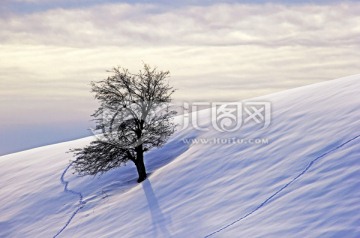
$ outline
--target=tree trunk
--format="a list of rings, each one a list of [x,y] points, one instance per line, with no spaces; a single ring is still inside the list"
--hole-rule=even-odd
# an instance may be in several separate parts
[[[142,147],[137,150],[137,154],[136,158],[135,163],[138,173],[139,177],[137,181],[139,184],[147,178],[146,169],[144,164],[144,160]]]

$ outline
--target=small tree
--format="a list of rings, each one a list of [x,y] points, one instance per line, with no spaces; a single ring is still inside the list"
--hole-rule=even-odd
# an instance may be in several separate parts
[[[174,91],[169,85],[167,81],[170,72],[159,71],[145,64],[143,70],[140,70],[138,74],[132,74],[126,69],[117,67],[112,70],[113,75],[104,80],[92,83],[92,90],[95,94],[95,98],[100,101],[100,106],[92,116],[95,118],[96,126],[96,130],[101,132],[88,146],[72,150],[76,158],[73,164],[76,171],[81,175],[93,175],[105,172],[116,167],[120,166],[130,160],[135,163],[138,173],[138,181],[139,183],[146,179],[147,175],[144,163],[144,152],[154,147],[158,147],[164,144],[170,135],[174,132],[175,126],[172,119],[176,112],[170,109],[171,96]]]

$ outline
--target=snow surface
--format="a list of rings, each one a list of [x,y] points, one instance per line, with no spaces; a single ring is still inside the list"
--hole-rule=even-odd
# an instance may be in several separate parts
[[[257,98],[272,102],[272,123],[267,129],[259,130],[257,125],[244,126],[239,132],[221,133],[211,129],[210,119],[203,115],[202,122],[210,128],[208,132],[197,131],[191,128],[176,133],[165,146],[146,154],[146,162],[150,178],[141,184],[136,183],[136,170],[132,164],[111,171],[99,177],[77,177],[69,165],[72,155],[65,152],[72,148],[86,145],[93,138],[88,138],[34,149],[0,157],[0,179],[1,183],[0,204],[0,237],[291,237],[360,237],[360,119],[360,74]],[[245,144],[187,144],[182,141],[186,138],[215,138],[268,138],[270,143],[261,145]]]

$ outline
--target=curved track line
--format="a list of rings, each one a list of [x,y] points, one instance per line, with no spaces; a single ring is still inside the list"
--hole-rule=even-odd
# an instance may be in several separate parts
[[[348,140],[336,147],[328,151],[317,157],[309,163],[301,173],[300,173],[289,182],[279,189],[254,209],[243,216],[232,222],[209,234],[204,237],[205,238],[210,237],[222,231],[240,221],[246,218],[264,206],[273,198],[299,178],[306,173],[315,162],[320,159],[344,146],[354,140],[360,137],[360,135],[358,135]]]
[[[68,188],[69,181],[65,181],[64,177],[70,167],[72,166],[73,162],[71,162],[63,172],[60,179],[61,182],[64,186],[64,191],[75,195],[79,197],[79,206],[72,214],[68,220],[65,224],[56,234],[53,238],[55,238],[61,234],[67,227],[75,216],[83,207],[86,202],[84,200],[83,202],[83,197],[82,193],[74,191]]]

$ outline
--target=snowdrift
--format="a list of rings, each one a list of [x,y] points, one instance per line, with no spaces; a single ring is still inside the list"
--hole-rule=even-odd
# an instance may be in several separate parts
[[[255,100],[272,102],[272,121],[268,128],[260,130],[257,125],[244,126],[237,132],[221,133],[211,128],[210,119],[202,116],[202,123],[210,129],[206,133],[190,128],[177,132],[164,147],[146,153],[146,163],[151,176],[141,184],[136,184],[137,174],[132,164],[111,171],[99,177],[77,177],[69,163],[73,156],[66,152],[71,148],[88,144],[92,137],[33,149],[0,157],[0,179],[1,183],[0,204],[0,237],[277,237],[360,237],[360,74],[257,98]],[[185,139],[218,138],[233,138],[267,138],[268,144],[183,143]]]

